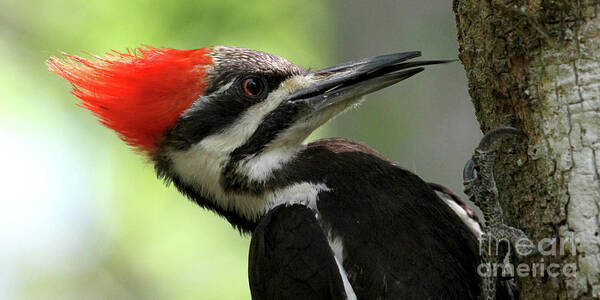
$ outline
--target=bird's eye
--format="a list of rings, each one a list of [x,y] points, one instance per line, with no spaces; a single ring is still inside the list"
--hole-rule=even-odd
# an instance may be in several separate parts
[[[245,95],[252,98],[256,98],[262,95],[263,91],[264,91],[265,87],[264,81],[257,77],[251,76],[253,77],[248,77],[242,81],[242,89]]]

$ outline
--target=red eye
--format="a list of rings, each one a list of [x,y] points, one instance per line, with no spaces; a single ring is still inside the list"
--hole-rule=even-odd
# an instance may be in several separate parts
[[[261,95],[264,89],[264,86],[263,81],[258,78],[254,77],[249,77],[244,80],[242,84],[242,88],[244,93],[248,96],[253,98],[257,97]]]

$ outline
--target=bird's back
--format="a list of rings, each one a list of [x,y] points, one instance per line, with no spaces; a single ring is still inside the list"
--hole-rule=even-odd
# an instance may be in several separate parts
[[[316,160],[322,163],[303,163],[304,166],[322,166],[303,171],[322,176],[321,180],[327,184],[329,190],[320,193],[317,205],[321,223],[325,231],[332,237],[341,239],[343,244],[343,264],[358,299],[475,299],[479,293],[480,279],[476,270],[479,263],[477,241],[474,235],[462,221],[428,185],[417,176],[393,164],[369,148],[345,139],[329,139],[311,143],[298,160]]]

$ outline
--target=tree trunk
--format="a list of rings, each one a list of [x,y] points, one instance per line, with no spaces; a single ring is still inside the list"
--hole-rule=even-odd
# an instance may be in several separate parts
[[[495,172],[502,205],[508,225],[521,228],[535,241],[558,236],[559,240],[549,255],[536,257],[518,262],[538,271],[524,276],[517,274],[522,299],[600,298],[600,242],[599,235],[600,175],[600,26],[599,0],[455,0],[454,4],[460,49],[460,58],[467,72],[470,94],[483,132],[501,125],[510,125],[522,129],[529,137],[527,142],[505,142],[498,154]]]

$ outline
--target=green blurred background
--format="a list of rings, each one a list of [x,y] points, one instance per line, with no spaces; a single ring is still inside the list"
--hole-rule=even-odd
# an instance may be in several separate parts
[[[104,128],[86,111],[76,106],[68,83],[46,70],[44,60],[62,50],[76,54],[86,51],[97,54],[145,45],[187,49],[216,45],[240,46],[275,53],[303,66],[317,68],[347,60],[400,51],[422,50],[427,59],[456,58],[457,46],[451,0],[368,1],[354,0],[307,1],[168,1],[114,0],[92,1],[47,0],[43,1],[0,0],[0,140],[2,144],[0,159],[0,299],[250,299],[246,271],[249,237],[240,235],[223,220],[201,209],[155,178],[152,166],[122,143],[114,133]],[[407,81],[375,94],[358,110],[350,112],[330,122],[313,136],[344,136],[364,142],[428,180],[440,182],[460,192],[460,170],[480,136],[467,93],[464,72],[459,63],[433,67]]]

